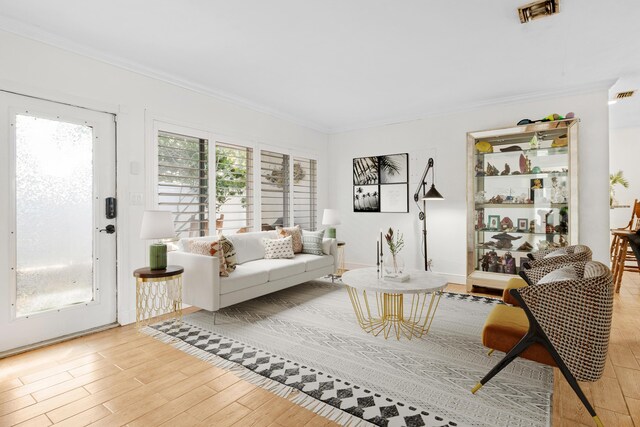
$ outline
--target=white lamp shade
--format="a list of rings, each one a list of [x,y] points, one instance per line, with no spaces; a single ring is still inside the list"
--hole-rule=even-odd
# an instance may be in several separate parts
[[[153,210],[144,211],[140,234],[140,239],[162,239],[175,237],[173,217],[172,213],[167,211]]]
[[[337,225],[341,224],[340,216],[338,211],[335,209],[324,209],[322,221],[323,226],[324,225]]]

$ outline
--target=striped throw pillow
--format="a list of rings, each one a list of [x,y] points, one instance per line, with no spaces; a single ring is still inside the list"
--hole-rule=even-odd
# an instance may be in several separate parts
[[[325,230],[317,231],[309,231],[303,230],[302,233],[303,248],[302,253],[309,254],[318,255],[323,256],[323,239]]]

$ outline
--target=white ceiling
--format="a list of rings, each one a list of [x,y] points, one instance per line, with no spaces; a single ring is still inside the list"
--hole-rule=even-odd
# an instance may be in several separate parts
[[[32,37],[196,89],[288,117],[324,131],[335,131],[411,119],[539,93],[547,93],[590,85],[640,70],[640,0],[560,0],[561,14],[524,25],[519,23],[516,8],[529,0],[474,1],[470,0],[429,1],[425,0],[129,0],[0,0],[0,28]]]

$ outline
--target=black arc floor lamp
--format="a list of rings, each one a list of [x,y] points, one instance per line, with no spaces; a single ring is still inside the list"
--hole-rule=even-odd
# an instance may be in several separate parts
[[[425,267],[425,271],[429,271],[429,266],[427,246],[426,208],[426,200],[444,200],[444,197],[436,190],[434,182],[434,162],[433,158],[429,158],[427,165],[422,176],[418,187],[414,195],[414,199],[420,211],[419,214],[419,218],[422,222],[423,229],[422,230],[422,235],[423,251]],[[431,169],[431,186],[427,192],[427,181],[426,183],[427,174]],[[419,201],[422,200],[422,206],[421,208]]]

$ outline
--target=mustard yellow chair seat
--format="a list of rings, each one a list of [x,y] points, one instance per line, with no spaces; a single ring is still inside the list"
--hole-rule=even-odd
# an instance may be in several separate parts
[[[482,333],[482,342],[485,347],[507,353],[526,335],[529,329],[529,322],[525,312],[521,308],[502,305],[498,305],[492,310],[486,320]],[[534,343],[518,356],[526,359],[553,366],[557,366],[549,352],[540,343]]]

